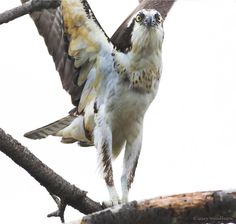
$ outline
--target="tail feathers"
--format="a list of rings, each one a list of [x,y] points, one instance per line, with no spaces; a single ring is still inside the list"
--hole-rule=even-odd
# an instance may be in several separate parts
[[[26,137],[32,139],[40,139],[45,138],[50,135],[54,135],[59,131],[63,129],[69,125],[70,125],[72,121],[76,118],[76,116],[70,115],[69,115],[65,117],[52,123],[42,127],[26,133],[25,132],[24,137]]]

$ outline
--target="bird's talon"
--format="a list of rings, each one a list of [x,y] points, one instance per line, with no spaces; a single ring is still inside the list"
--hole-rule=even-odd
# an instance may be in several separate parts
[[[123,202],[119,199],[114,200],[104,201],[102,203],[103,207],[105,207],[106,208],[115,206],[120,204]]]

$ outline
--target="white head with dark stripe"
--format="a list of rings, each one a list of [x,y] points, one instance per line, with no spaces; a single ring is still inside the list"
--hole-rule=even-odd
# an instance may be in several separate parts
[[[145,49],[145,48],[149,48],[154,50],[157,48],[161,47],[162,42],[164,37],[163,24],[163,20],[161,15],[157,10],[153,9],[143,9],[136,13],[136,14],[132,19],[130,22],[130,26],[134,27],[132,33],[131,37],[131,41],[132,47],[134,51],[136,50],[141,51]]]

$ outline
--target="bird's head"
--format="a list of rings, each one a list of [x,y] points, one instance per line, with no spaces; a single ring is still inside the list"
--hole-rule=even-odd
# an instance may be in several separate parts
[[[136,14],[134,18],[133,18],[137,29],[140,26],[142,26],[146,28],[147,29],[158,29],[162,24],[163,20],[161,15],[157,10],[153,9],[147,10],[143,9]]]
[[[130,26],[132,26],[133,27],[131,39],[132,47],[138,47],[151,48],[154,50],[157,48],[161,47],[164,35],[163,26],[163,19],[161,15],[157,10],[153,9],[143,9],[136,13],[134,17],[132,18]]]

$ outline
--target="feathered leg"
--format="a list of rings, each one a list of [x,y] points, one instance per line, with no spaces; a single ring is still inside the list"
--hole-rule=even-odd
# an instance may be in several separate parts
[[[127,140],[126,145],[124,158],[123,163],[123,172],[121,177],[122,195],[122,203],[126,203],[128,202],[128,198],[129,190],[134,179],[135,173],[141,149],[142,141],[142,127],[140,127],[135,136],[130,139]]]
[[[119,203],[119,197],[115,187],[114,184],[112,165],[111,157],[112,153],[112,133],[110,128],[107,124],[105,120],[101,115],[97,114],[96,114],[95,118],[96,126],[94,132],[94,137],[95,145],[97,149],[98,153],[99,165],[102,171],[105,182],[109,192],[110,198],[110,202],[106,202],[106,205],[109,206],[115,205]]]

